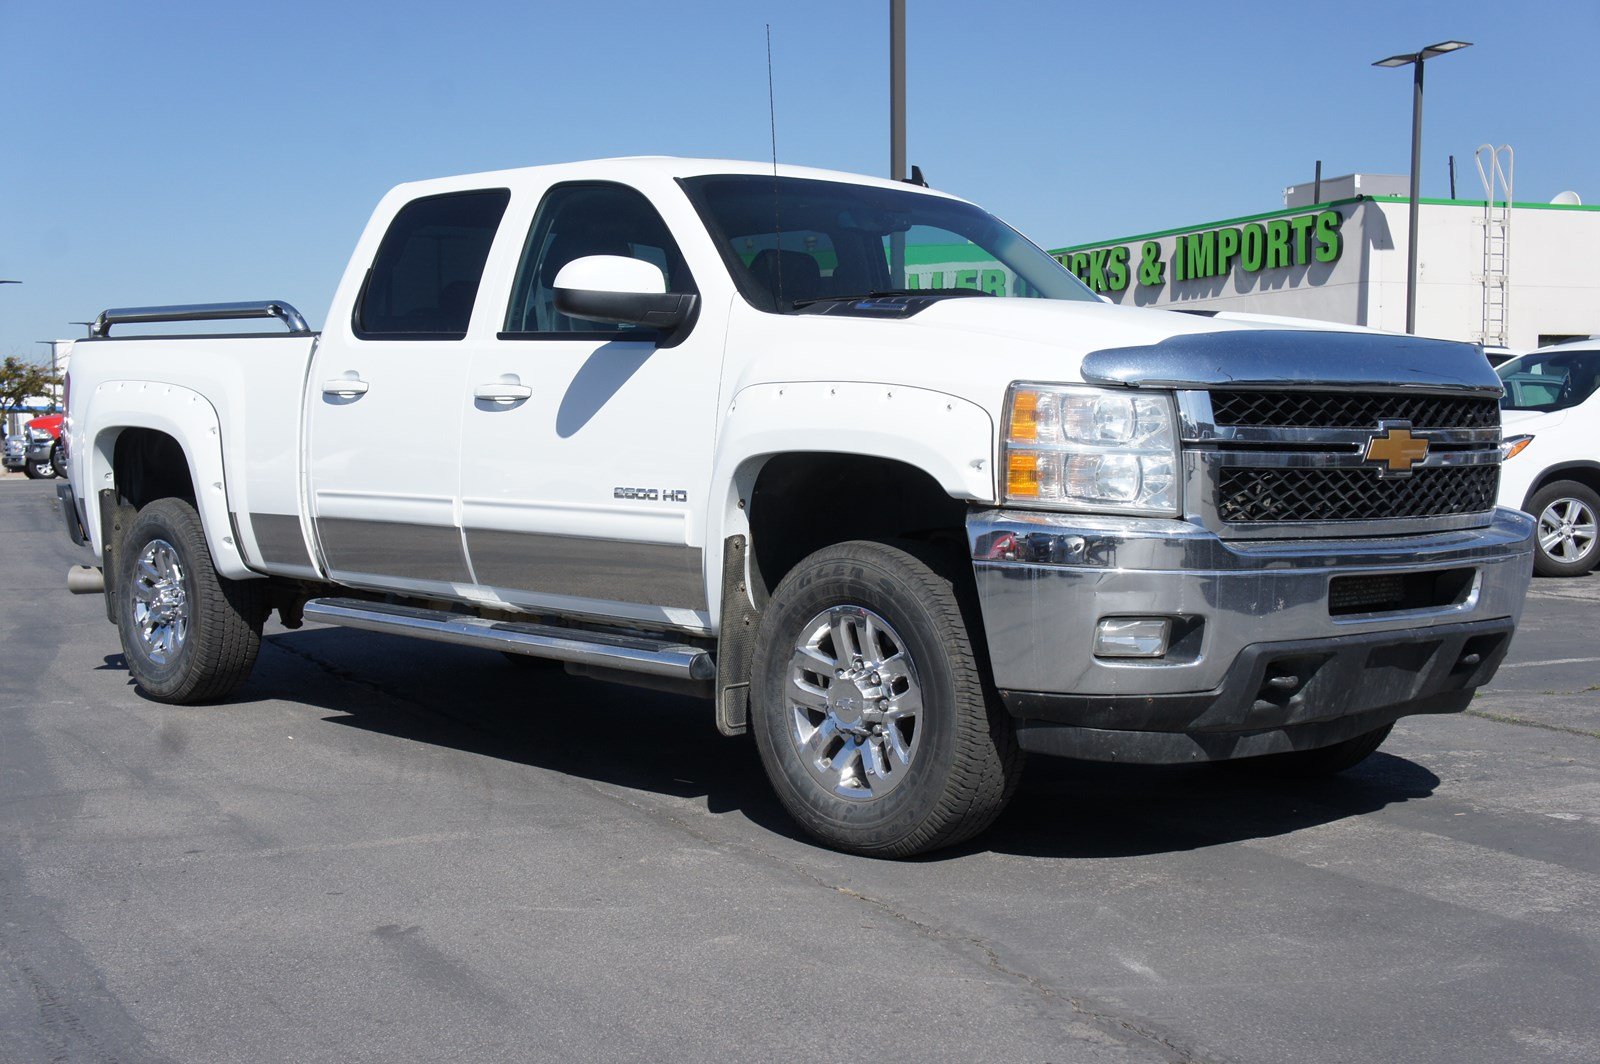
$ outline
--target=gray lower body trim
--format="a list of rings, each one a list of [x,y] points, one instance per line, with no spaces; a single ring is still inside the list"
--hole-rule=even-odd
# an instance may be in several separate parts
[[[262,564],[270,566],[290,566],[302,568],[314,568],[306,547],[304,534],[299,516],[251,512],[249,518]]]
[[[483,587],[586,599],[698,610],[708,609],[701,549],[683,545],[600,539],[468,528],[466,538],[477,582]]]
[[[351,573],[402,577],[412,580],[471,585],[472,581],[465,559],[460,530],[454,527],[333,518],[323,518],[316,521],[322,548],[331,574]]]

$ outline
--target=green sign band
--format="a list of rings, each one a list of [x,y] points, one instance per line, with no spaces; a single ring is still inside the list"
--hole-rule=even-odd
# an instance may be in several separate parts
[[[1335,262],[1342,252],[1341,215],[1334,209],[1319,212],[1179,235],[1175,237],[1171,261],[1173,282],[1225,276],[1236,266],[1241,273],[1251,274],[1266,270]],[[1128,245],[1060,253],[1056,258],[1097,293],[1125,291],[1130,280],[1129,265],[1133,253]],[[1136,280],[1142,287],[1156,287],[1165,283],[1167,262],[1162,259],[1162,248],[1158,240],[1147,240],[1140,246]]]

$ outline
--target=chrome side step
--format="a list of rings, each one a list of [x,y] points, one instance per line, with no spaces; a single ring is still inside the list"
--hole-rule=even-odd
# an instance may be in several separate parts
[[[716,672],[713,657],[702,648],[656,639],[528,623],[497,621],[469,615],[353,599],[325,598],[307,601],[303,614],[307,620],[389,634],[395,634],[632,672],[697,681],[714,679]]]

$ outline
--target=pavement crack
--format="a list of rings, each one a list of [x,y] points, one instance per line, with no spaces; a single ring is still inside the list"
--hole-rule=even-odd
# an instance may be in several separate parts
[[[986,970],[1024,987],[1048,1003],[1067,1006],[1078,1021],[1122,1045],[1154,1051],[1166,1064],[1226,1064],[1226,1058],[1203,1054],[1148,1024],[1122,1017],[1082,997],[1062,991],[1045,980],[1008,965],[1000,951],[979,935],[949,930],[910,915],[888,901],[839,884],[794,859],[748,842],[729,842],[671,810],[634,799],[599,781],[585,781],[596,793],[651,818],[664,821],[710,847],[726,852],[738,850],[780,867],[803,880],[867,906],[927,940],[974,950],[982,959]]]
[[[1600,740],[1600,731],[1596,731],[1545,722],[1504,714],[1468,708],[1464,711],[1465,715],[1473,716],[1495,722],[1523,726]]]
[[[447,714],[443,714],[435,707],[391,690],[363,673],[352,670],[294,646],[286,644],[270,637],[262,639],[263,644],[307,662],[335,679],[390,700],[423,712],[431,716],[438,716],[456,723],[467,723]]]
[[[1063,992],[1043,979],[1008,965],[997,948],[980,936],[949,931],[913,917],[886,901],[847,887],[832,885],[835,891],[869,906],[886,916],[906,924],[922,936],[936,940],[953,941],[972,948],[984,957],[988,970],[1022,984],[1044,999],[1065,1004],[1080,1019],[1124,1042],[1136,1042],[1160,1052],[1174,1064],[1216,1064],[1221,1058],[1199,1056],[1195,1049],[1181,1045],[1168,1036],[1147,1025],[1120,1017],[1078,996]],[[801,873],[821,885],[828,886],[823,880],[802,869]]]

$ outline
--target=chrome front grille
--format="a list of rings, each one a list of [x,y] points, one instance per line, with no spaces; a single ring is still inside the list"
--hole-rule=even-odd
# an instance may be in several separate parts
[[[1480,525],[1489,521],[1498,491],[1500,430],[1497,402],[1492,396],[1406,392],[1222,389],[1179,392],[1184,454],[1185,508],[1190,518],[1231,539],[1399,534]],[[1395,466],[1379,458],[1368,459],[1374,440],[1387,441],[1404,433],[1411,442],[1427,441],[1426,456]]]
[[[1215,390],[1210,393],[1214,425],[1274,428],[1373,428],[1382,420],[1405,420],[1418,429],[1452,428],[1467,429],[1498,428],[1501,421],[1497,399],[1466,396],[1351,394],[1296,391],[1231,391]]]

